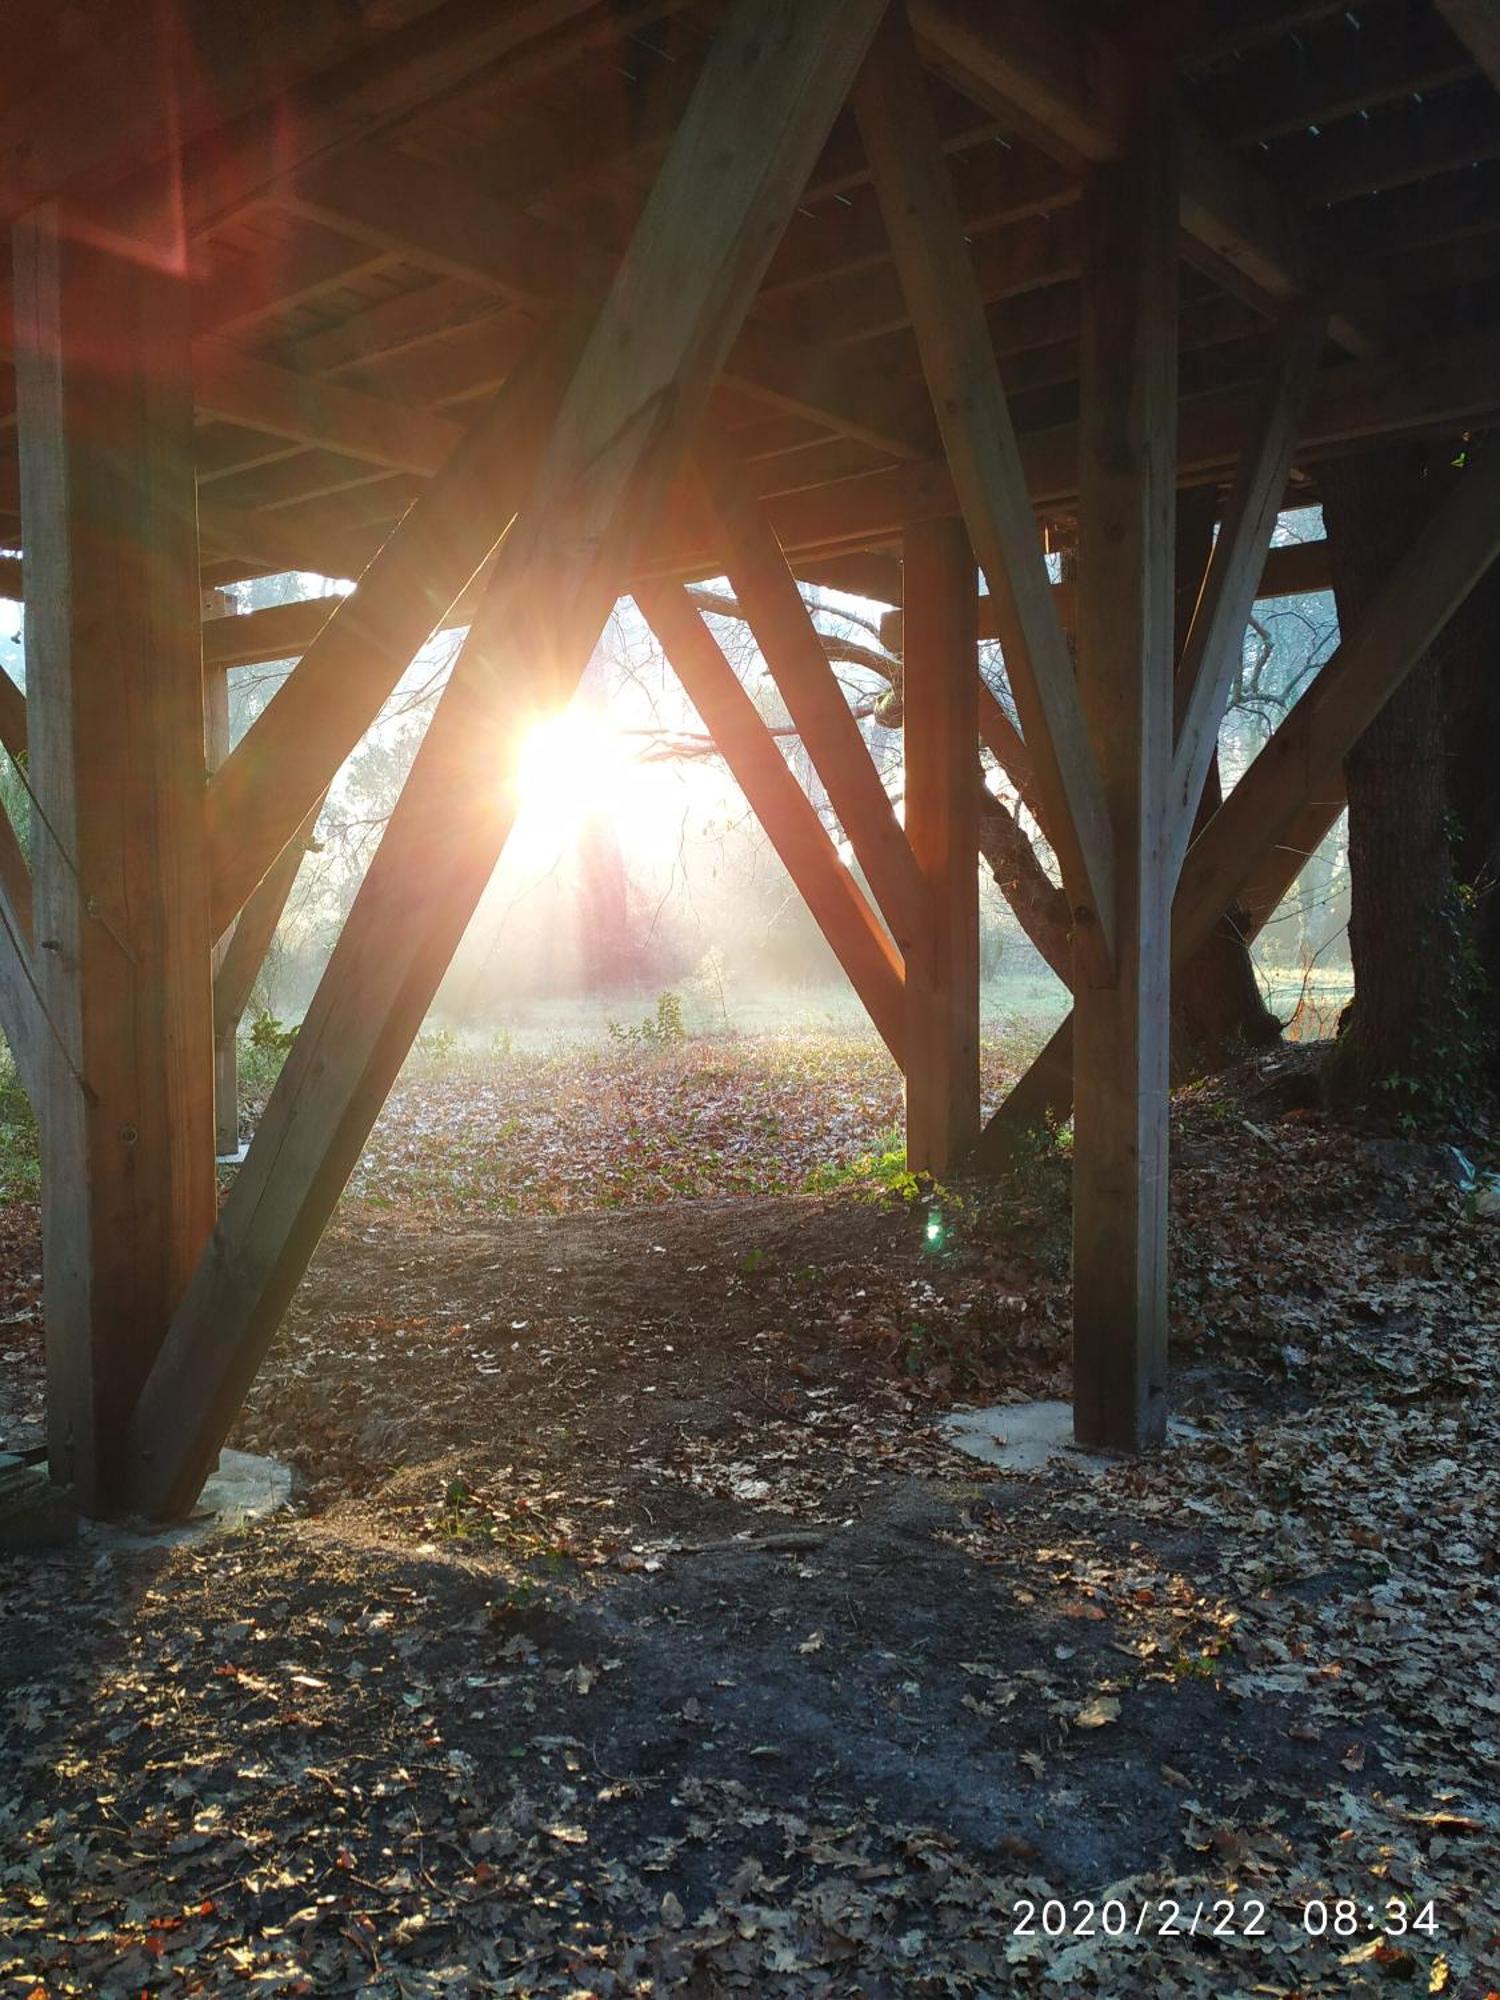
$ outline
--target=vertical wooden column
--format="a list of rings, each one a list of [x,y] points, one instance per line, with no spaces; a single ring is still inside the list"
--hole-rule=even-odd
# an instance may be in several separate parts
[[[1176,399],[1177,182],[1175,133],[1166,92],[1145,88],[1125,156],[1093,170],[1085,192],[1081,378],[1077,673],[1113,830],[1118,928],[1112,967],[1102,975],[1093,956],[1079,953],[1075,977],[1074,1298],[1075,1435],[1084,1445],[1135,1452],[1160,1442],[1165,1433],[1167,1356],[1167,1212],[1170,898],[1167,850],[1173,731],[1173,579]]]
[[[913,1171],[948,1173],[973,1148],[979,1134],[978,768],[977,573],[974,555],[961,520],[926,520],[907,527],[904,542],[904,714],[906,831],[925,884],[926,933],[907,956],[906,1160]]]
[[[187,288],[153,247],[111,243],[50,204],[14,227],[15,346],[26,600],[26,646],[31,772],[39,807],[34,837],[37,966],[48,1021],[40,1113],[51,1474],[92,1514],[120,1505],[127,1420],[214,1219],[210,947],[202,822],[204,739]]]
[[[216,1154],[223,1159],[237,1154],[239,1145],[238,1015],[231,1020],[215,1022],[213,1063]],[[221,768],[231,753],[228,674],[223,669],[206,673],[204,683],[206,769],[211,774]],[[211,967],[216,978],[220,974],[233,934],[231,930],[214,945]]]

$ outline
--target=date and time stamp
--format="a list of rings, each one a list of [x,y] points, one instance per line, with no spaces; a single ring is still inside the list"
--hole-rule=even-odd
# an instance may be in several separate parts
[[[1134,1937],[1244,1939],[1271,1936],[1287,1921],[1307,1937],[1352,1944],[1368,1938],[1436,1940],[1442,1925],[1436,1902],[1392,1898],[1374,1902],[1348,1898],[1306,1900],[1283,1912],[1254,1897],[1180,1900],[1162,1896],[1129,1903],[1116,1899],[1017,1899],[1009,1908],[1012,1935],[1069,1943],[1083,1940]]]

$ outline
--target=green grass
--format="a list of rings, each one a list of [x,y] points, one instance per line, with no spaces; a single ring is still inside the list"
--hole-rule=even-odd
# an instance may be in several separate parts
[[[914,1200],[923,1191],[918,1177],[907,1168],[905,1137],[900,1127],[893,1127],[882,1135],[873,1149],[846,1161],[820,1164],[806,1177],[805,1188],[809,1193],[834,1193],[844,1191],[862,1191],[876,1199],[892,1195]]]

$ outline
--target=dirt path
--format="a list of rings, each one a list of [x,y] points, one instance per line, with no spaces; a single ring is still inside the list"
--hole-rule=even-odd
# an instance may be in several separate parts
[[[1500,1307],[1493,1243],[1427,1152],[1375,1147],[1267,1105],[1208,1094],[1184,1107],[1176,1187],[1180,1409],[1193,1433],[1163,1460],[1001,1477],[949,1451],[932,1424],[953,1401],[1066,1393],[1065,1248],[1057,1161],[941,1212],[843,1197],[725,1200],[432,1230],[353,1206],[322,1251],[235,1442],[291,1456],[304,1480],[301,1512],[189,1549],[78,1549],[1,1566],[7,1719],[0,1759],[0,1971],[6,1991],[826,1995],[1486,1993],[1500,1982],[1495,1400]],[[1068,1935],[1043,1935],[1046,1900],[1061,1904]]]

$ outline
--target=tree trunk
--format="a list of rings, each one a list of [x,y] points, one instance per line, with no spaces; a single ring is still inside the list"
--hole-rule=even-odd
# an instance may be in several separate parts
[[[1237,908],[1228,912],[1213,934],[1173,976],[1173,1074],[1176,1082],[1217,1069],[1244,1051],[1275,1046],[1281,1039],[1283,1023],[1267,1006],[1245,938],[1246,916]],[[1217,754],[1208,772],[1195,830],[1217,809],[1222,797]]]
[[[1172,1070],[1176,1082],[1220,1067],[1246,1049],[1272,1046],[1280,1039],[1282,1024],[1265,1004],[1237,911],[1231,911],[1189,961],[1172,974]],[[1178,497],[1175,592],[1175,641],[1177,657],[1181,658],[1211,551],[1219,497],[1212,486],[1182,492]],[[1215,751],[1195,818],[1195,835],[1220,804],[1222,795],[1218,756]],[[1179,722],[1191,689],[1178,686],[1177,711]]]
[[[1349,807],[1350,939],[1356,994],[1323,1070],[1327,1101],[1378,1111],[1402,1122],[1464,1113],[1471,1092],[1475,1052],[1470,964],[1448,841],[1444,745],[1444,661],[1451,635],[1445,634],[1386,704],[1345,760]],[[1342,629],[1352,631],[1377,587],[1431,511],[1444,483],[1425,446],[1402,444],[1325,465],[1320,474],[1336,600]]]
[[[1058,977],[1067,985],[1072,980],[1071,914],[1066,896],[1048,877],[1030,840],[1007,807],[985,787],[980,777],[979,850],[996,883],[1029,940]]]

